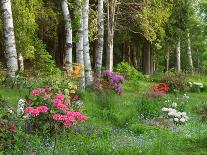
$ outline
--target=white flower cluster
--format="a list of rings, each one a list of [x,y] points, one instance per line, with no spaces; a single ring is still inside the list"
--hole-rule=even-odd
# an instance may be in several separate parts
[[[184,123],[188,121],[189,119],[189,118],[186,113],[187,112],[180,112],[175,109],[171,108],[167,108],[163,107],[162,110],[164,112],[168,114],[166,115],[170,118],[173,118],[173,121],[177,123]]]
[[[204,88],[204,87],[203,83],[194,82],[190,82],[188,83],[191,88],[195,85],[196,86],[199,88]]]
[[[188,95],[184,94],[183,97],[184,99],[188,100],[190,97]]]
[[[25,101],[22,99],[21,98],[18,102],[17,114],[20,115],[22,115],[24,112]]]

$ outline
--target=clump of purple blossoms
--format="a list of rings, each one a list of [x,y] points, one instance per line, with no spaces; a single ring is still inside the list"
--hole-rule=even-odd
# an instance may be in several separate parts
[[[108,80],[109,81],[112,86],[113,84],[114,89],[117,91],[118,95],[122,96],[121,95],[123,94],[123,90],[121,86],[121,83],[122,85],[125,81],[124,77],[120,75],[118,75],[115,73],[107,70],[107,72],[106,70],[103,74],[104,79]]]

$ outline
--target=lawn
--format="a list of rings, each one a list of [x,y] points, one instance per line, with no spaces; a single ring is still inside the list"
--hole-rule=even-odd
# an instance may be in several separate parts
[[[19,146],[12,152],[18,154],[27,154],[33,152],[37,154],[50,154],[54,153],[53,146],[56,141],[56,145],[55,154],[65,155],[70,154],[151,154],[155,155],[188,154],[194,154],[196,155],[207,154],[207,123],[202,121],[197,113],[197,109],[207,100],[206,92],[198,93],[186,93],[190,97],[188,102],[183,107],[190,119],[186,124],[179,125],[175,128],[166,128],[155,126],[146,121],[161,115],[161,110],[163,106],[166,106],[166,100],[177,100],[179,105],[179,100],[185,93],[173,94],[171,93],[161,98],[153,99],[146,99],[145,94],[147,91],[154,83],[144,81],[146,82],[140,82],[139,87],[135,87],[129,82],[124,85],[124,92],[123,96],[119,96],[112,92],[97,93],[91,90],[90,89],[80,95],[84,103],[84,107],[83,111],[88,117],[87,121],[79,126],[73,127],[67,132],[62,133],[56,138],[33,136],[33,139],[26,139],[26,145],[23,137],[19,142]],[[28,92],[25,90],[11,89],[3,87],[0,87],[0,94],[6,98],[15,109],[17,104],[18,99],[23,97]]]

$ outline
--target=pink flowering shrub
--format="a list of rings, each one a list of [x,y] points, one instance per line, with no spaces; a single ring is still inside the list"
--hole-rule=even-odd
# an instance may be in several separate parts
[[[62,129],[62,127],[70,128],[72,124],[73,125],[78,125],[78,122],[83,122],[87,120],[87,116],[83,115],[80,111],[80,107],[78,107],[76,103],[79,98],[77,95],[72,96],[67,94],[59,93],[52,89],[46,88],[39,88],[37,89],[32,91],[30,96],[26,98],[25,116],[33,120],[34,126],[41,129],[42,126],[48,125],[48,126],[51,130]]]

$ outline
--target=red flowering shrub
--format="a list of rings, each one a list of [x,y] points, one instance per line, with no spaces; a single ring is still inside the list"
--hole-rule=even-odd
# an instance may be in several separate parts
[[[153,86],[152,89],[154,92],[166,94],[169,90],[169,88],[168,84],[164,83],[160,83],[158,84]]]
[[[16,141],[15,137],[17,129],[15,125],[16,118],[14,114],[11,109],[8,109],[7,102],[4,98],[0,96],[0,150],[4,150],[8,148],[12,148],[14,144]]]
[[[64,125],[67,129],[68,128],[72,125],[77,125],[79,121],[83,122],[87,120],[87,117],[80,112],[76,102],[77,102],[78,98],[77,94],[73,96],[62,94],[64,93],[58,93],[52,89],[46,88],[39,88],[37,89],[32,91],[30,96],[26,98],[26,103],[25,114],[26,116],[33,120],[34,126],[37,129],[45,128],[45,124],[47,124],[49,129],[52,130],[57,129],[61,129]]]

